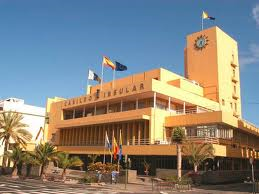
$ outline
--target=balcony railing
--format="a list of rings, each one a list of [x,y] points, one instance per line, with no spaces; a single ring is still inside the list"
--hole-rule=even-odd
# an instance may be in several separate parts
[[[123,142],[123,146],[127,146],[148,145],[165,145],[174,144],[174,142],[171,142],[171,138],[168,138],[164,140],[156,140],[150,141],[150,139],[130,139],[126,141],[128,142]],[[186,136],[185,142],[204,143],[219,144],[219,139],[215,137],[206,137],[192,136],[188,136],[187,138]],[[62,142],[57,146],[100,146],[104,147],[105,146],[105,142],[103,141],[90,141],[92,142],[86,141],[77,141],[79,142],[66,143],[62,143]],[[119,144],[119,142],[116,143]]]
[[[234,92],[233,91],[232,96],[234,99],[238,99],[239,98],[237,94]]]
[[[105,146],[105,142],[103,140],[101,141],[85,141],[69,142],[62,142],[58,145],[61,146]]]
[[[192,136],[188,136],[185,141],[187,142],[202,143],[208,143],[215,144],[219,144],[219,139],[215,137],[206,137]]]
[[[150,139],[130,139],[127,141],[127,145],[150,145],[151,144]]]
[[[210,110],[199,107],[198,108],[184,109],[186,110],[182,109],[175,110],[175,112],[171,112],[178,115],[187,114],[194,114],[208,112],[213,112]]]
[[[232,81],[236,83],[237,81],[238,83],[238,78],[236,76],[232,76]]]

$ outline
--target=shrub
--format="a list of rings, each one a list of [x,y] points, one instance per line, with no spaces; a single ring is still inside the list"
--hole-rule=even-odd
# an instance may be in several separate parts
[[[86,173],[82,179],[80,179],[80,182],[83,183],[97,183],[98,182],[97,177],[93,175],[91,176],[90,174]]]
[[[97,171],[106,172],[108,173],[112,171],[117,169],[117,165],[115,164],[110,163],[104,164],[100,162],[95,162],[97,163],[93,163],[88,166],[88,170],[91,171]],[[121,169],[121,166],[120,167]]]
[[[182,176],[180,181],[176,175],[172,175],[174,176],[168,176],[166,179],[166,181],[174,182],[178,184],[183,185],[192,184],[192,179],[187,175]]]

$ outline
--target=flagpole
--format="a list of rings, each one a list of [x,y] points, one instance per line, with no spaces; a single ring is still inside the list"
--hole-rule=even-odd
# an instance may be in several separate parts
[[[201,20],[202,26],[201,24],[202,31],[203,29],[203,15],[201,18],[202,22]]]
[[[102,62],[102,67],[101,78],[101,82],[100,91],[102,91],[103,79],[103,71],[104,67],[103,69],[103,64]]]
[[[86,94],[88,94],[88,90],[89,82],[89,77],[90,69],[88,68],[87,82]]]
[[[115,68],[113,71],[113,76],[112,89],[114,89],[114,85],[115,75]]]
[[[105,139],[104,152],[103,164],[105,164],[105,154],[106,144],[106,140],[107,132],[106,130]]]
[[[112,132],[112,146],[111,159],[111,165],[113,162],[113,153],[114,149],[113,151],[114,147],[114,129]]]
[[[118,173],[120,170],[119,166],[120,162],[119,164],[120,161],[118,157],[117,167]]]

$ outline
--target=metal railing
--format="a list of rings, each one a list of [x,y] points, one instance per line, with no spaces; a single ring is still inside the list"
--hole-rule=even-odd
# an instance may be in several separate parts
[[[150,139],[130,139],[127,141],[127,145],[150,145],[151,144]]]
[[[63,146],[105,146],[105,141],[101,140],[100,141],[96,141],[92,140],[94,141],[84,141],[68,142],[62,142],[58,145]]]
[[[127,146],[148,145],[165,145],[174,144],[174,142],[171,142],[171,138],[167,138],[164,140],[158,140],[160,139],[153,140],[147,139],[149,138],[143,139],[139,139],[135,138],[137,139],[130,139],[125,142],[124,140],[123,145],[124,146],[129,145]],[[101,147],[105,146],[105,142],[102,140],[98,141],[80,141],[68,143],[69,142],[62,142],[58,145],[61,146],[103,146]],[[187,136],[185,140],[185,142],[189,142],[189,141],[197,143],[206,143],[219,144],[219,138],[213,137],[209,137],[191,136]]]
[[[212,112],[212,110],[205,109],[205,108],[198,107],[196,108],[187,109],[183,110],[185,109],[180,109],[172,111],[171,112],[177,115],[188,114],[194,114],[208,112]]]
[[[189,142],[190,140],[190,142],[199,143],[206,143],[219,144],[219,138],[215,137],[207,137],[191,136],[187,136],[185,140],[185,141]]]

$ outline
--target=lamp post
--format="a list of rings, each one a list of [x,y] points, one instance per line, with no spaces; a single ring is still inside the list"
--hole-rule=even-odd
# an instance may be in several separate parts
[[[255,186],[254,173],[254,169],[253,165],[254,159],[251,157],[249,160],[250,164],[251,164],[252,178],[253,189],[253,193],[255,193]]]
[[[128,176],[128,168],[131,168],[131,162],[130,157],[129,159],[127,155],[125,155],[126,170],[125,173],[125,190],[127,188]]]

